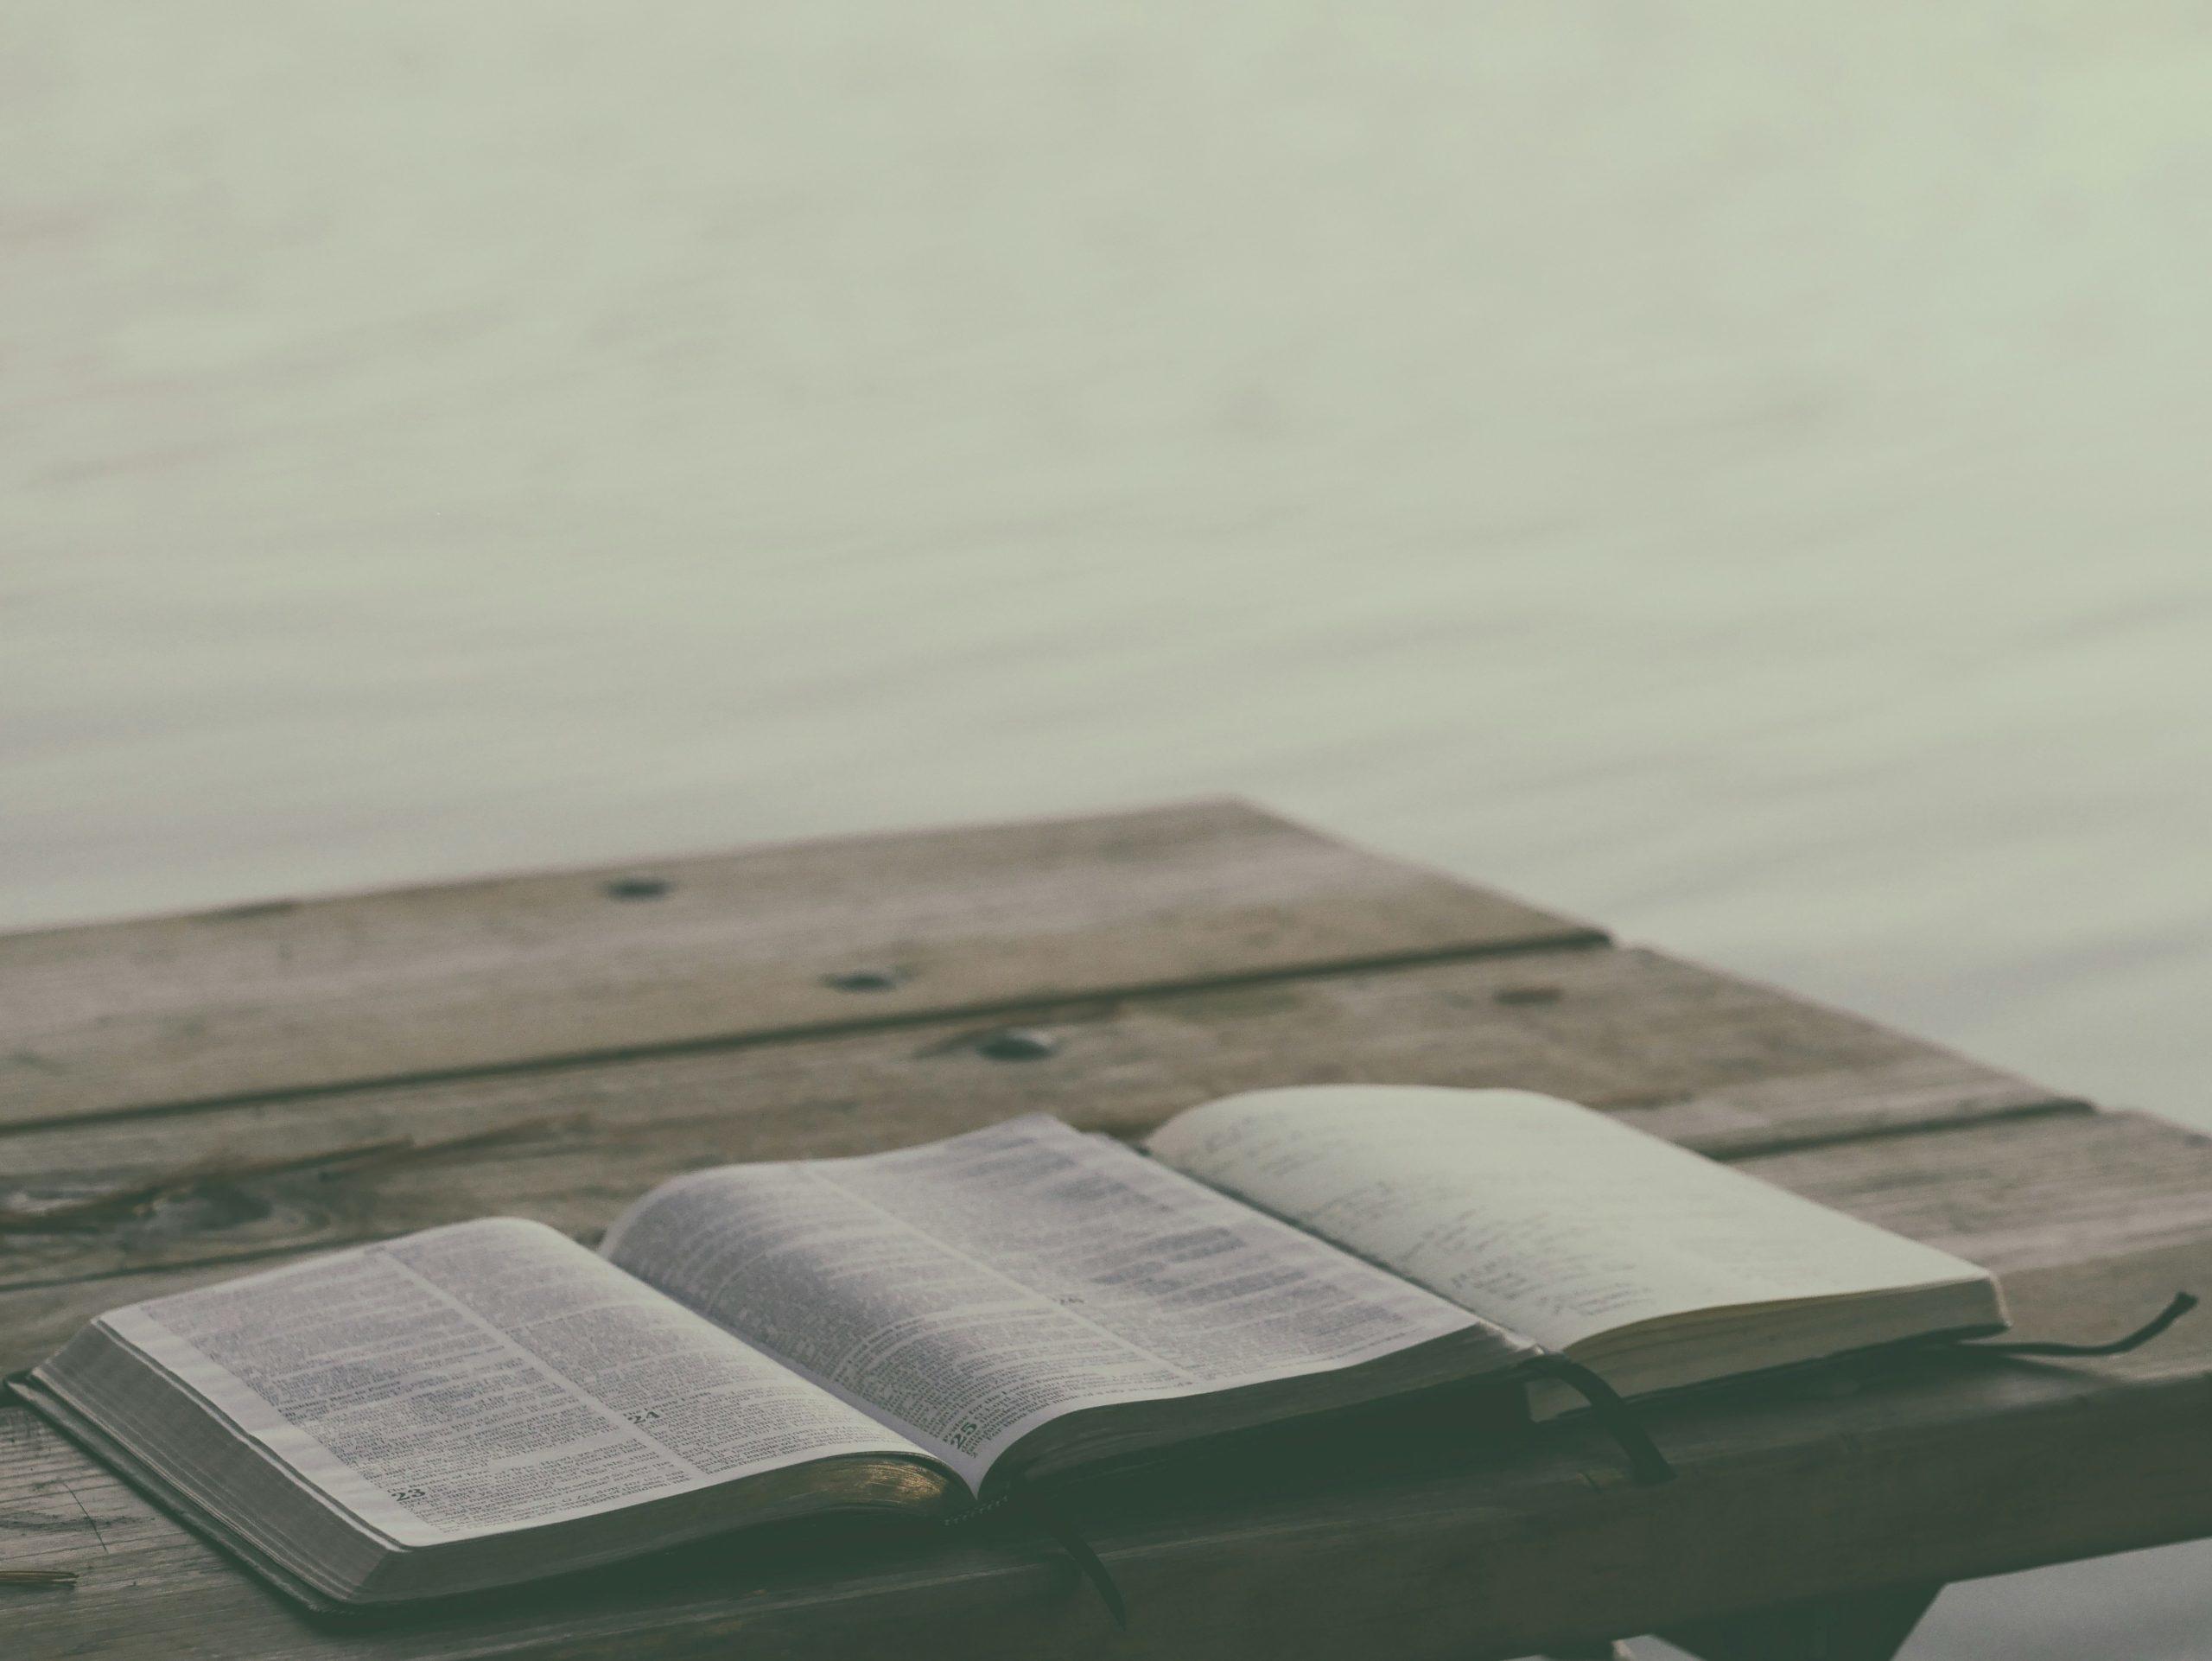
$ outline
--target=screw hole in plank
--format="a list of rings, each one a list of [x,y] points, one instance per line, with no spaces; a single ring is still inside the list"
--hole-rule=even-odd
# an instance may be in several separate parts
[[[1561,1001],[1564,996],[1562,990],[1554,986],[1524,986],[1503,989],[1494,994],[1494,1001],[1501,1005],[1512,1006],[1534,1006],[1551,1004]]]
[[[1008,1028],[994,1032],[978,1040],[975,1047],[978,1053],[994,1060],[1022,1061],[1045,1059],[1057,1053],[1058,1041],[1048,1034],[1033,1029]]]

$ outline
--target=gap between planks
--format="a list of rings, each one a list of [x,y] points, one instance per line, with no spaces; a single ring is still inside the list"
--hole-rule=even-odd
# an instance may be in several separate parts
[[[385,1090],[429,1086],[816,1041],[824,1041],[953,1023],[1029,1024],[1055,1019],[1056,1012],[1198,992],[1260,988],[1287,982],[1545,954],[1555,951],[1611,950],[1615,944],[1603,930],[1575,928],[1553,935],[1489,944],[1401,951],[1264,970],[1136,982],[1041,997],[1014,998],[753,1029],[660,1042],[575,1051],[526,1059],[386,1074],[0,1121],[0,1136],[289,1102],[307,1103]]]
[[[1947,1122],[1866,1127],[1791,1140],[1739,1151],[1719,1150],[1707,1156],[1729,1163],[1845,1148],[1861,1143],[1965,1133],[1987,1127],[2044,1118],[2089,1117],[2100,1111],[2078,1099],[2056,1098],[2003,1107],[1975,1117]],[[276,1244],[223,1254],[171,1260],[151,1268],[142,1261],[46,1278],[0,1281],[0,1297],[156,1272],[187,1273],[204,1269],[247,1265],[318,1251],[378,1244],[429,1225],[411,1225],[391,1231],[356,1233],[323,1245]],[[355,1149],[340,1149],[287,1162],[294,1168],[309,1168],[327,1163],[341,1174],[355,1165]],[[528,1152],[518,1137],[504,1146],[505,1155]],[[505,1141],[502,1131],[460,1140],[473,1142]],[[404,1148],[397,1157],[374,1161],[379,1166],[407,1164]],[[443,1157],[445,1150],[434,1142],[424,1149],[427,1157]],[[188,1197],[194,1184],[180,1181],[177,1197]],[[1124,1141],[1135,1140],[1126,1134],[1107,1131]],[[228,1181],[218,1174],[210,1181]]]
[[[1754,1172],[1783,1187],[2009,1274],[2072,1263],[2094,1251],[2147,1250],[2212,1231],[2212,1141],[2142,1116],[2056,1114],[1984,1123],[1969,1135],[1884,1139],[1764,1156],[1748,1161]],[[523,1214],[580,1236],[604,1225],[636,1184],[626,1178],[619,1198],[599,1186],[601,1155],[582,1149],[557,1161],[531,1161],[490,1173],[501,1187],[489,1194],[463,1169],[442,1184],[404,1186],[359,1212],[278,1210],[232,1241],[173,1239],[150,1262],[145,1247],[117,1256],[99,1242],[48,1258],[54,1272],[0,1291],[0,1371],[32,1363],[103,1310],[323,1250],[359,1244],[471,1214]]]

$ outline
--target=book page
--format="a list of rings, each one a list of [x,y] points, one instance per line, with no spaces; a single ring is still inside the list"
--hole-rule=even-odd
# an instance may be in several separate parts
[[[401,1544],[423,1545],[571,1518],[835,1454],[918,1454],[912,1444],[540,1224],[503,1219],[454,1225],[111,1312],[101,1323],[156,1361],[338,1503]]]
[[[996,1455],[1034,1427],[1077,1408],[1187,1395],[1356,1364],[1482,1324],[1458,1308],[1115,1144],[1039,1115],[922,1147],[858,1158],[723,1168],[681,1177],[649,1194],[612,1229],[602,1248],[618,1264],[883,1418],[978,1485]]]
[[[1338,1243],[1554,1350],[1640,1321],[1706,1310],[1987,1278],[1976,1266],[1797,1196],[1576,1104],[1527,1091],[1396,1086],[1322,1086],[1250,1092],[1205,1104],[1172,1119],[1149,1139],[1156,1158]]]

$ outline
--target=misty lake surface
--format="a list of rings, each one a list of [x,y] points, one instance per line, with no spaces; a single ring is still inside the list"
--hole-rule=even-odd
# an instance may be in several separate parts
[[[1812,19],[1753,8],[1371,6],[1350,16],[826,3],[768,18],[678,5],[77,6],[28,0],[0,23],[0,922],[10,927],[848,831],[1243,793],[1321,827],[1904,1026],[2038,1079],[2211,1127],[2212,830],[2212,22],[2151,5],[1883,7]],[[2211,1552],[2190,1547],[1952,1590],[1909,1658],[2212,1658]]]

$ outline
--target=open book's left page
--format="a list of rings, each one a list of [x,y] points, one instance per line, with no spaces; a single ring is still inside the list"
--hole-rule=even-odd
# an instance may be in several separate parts
[[[115,1311],[97,1322],[326,1498],[399,1546],[432,1546],[587,1517],[809,1461],[851,1454],[920,1455],[912,1444],[543,1225],[507,1218],[454,1225]],[[70,1368],[48,1364],[48,1386],[69,1394]]]

